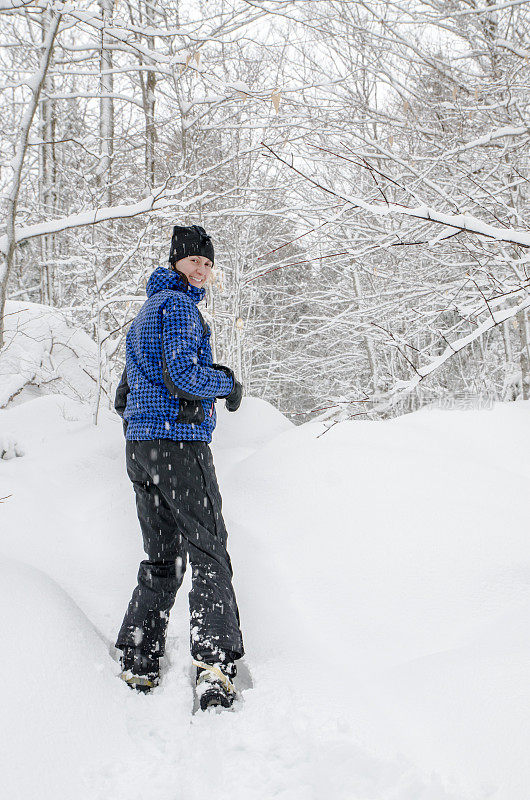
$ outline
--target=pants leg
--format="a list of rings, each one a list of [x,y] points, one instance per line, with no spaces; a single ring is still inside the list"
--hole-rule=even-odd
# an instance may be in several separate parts
[[[174,564],[187,550],[192,568],[192,589],[190,593],[190,643],[193,656],[202,660],[215,660],[220,650],[235,660],[244,654],[238,609],[232,584],[232,565],[226,548],[227,534],[221,510],[222,503],[210,449],[206,442],[156,440],[147,442],[127,442],[128,471],[135,488],[140,525],[148,531],[147,541],[144,533],[144,546],[150,558]],[[146,600],[150,608],[168,614],[174,600],[176,590],[182,581],[183,569],[180,576],[165,571],[162,578],[159,569],[150,571],[150,582],[142,581],[133,594],[117,645],[124,639],[142,638],[142,646],[156,647],[163,652],[164,644],[160,636],[162,629],[164,637],[168,619],[156,619],[156,613],[145,614]],[[152,497],[146,506],[146,492]],[[151,588],[157,600],[147,593]],[[158,634],[153,635],[149,626]],[[145,602],[137,603],[139,597]]]
[[[143,545],[148,558],[140,563],[137,586],[134,590],[117,639],[116,647],[120,649],[127,647],[140,647],[145,655],[159,657],[164,654],[167,628],[170,610],[174,604],[176,593],[182,582],[186,567],[186,542],[178,531],[172,511],[156,485],[136,460],[135,442],[127,442],[126,450],[127,470],[135,491],[137,511],[143,538]]]
[[[189,595],[190,619],[190,647],[193,657],[205,661],[216,661],[219,651],[228,653],[231,660],[241,657],[244,653],[238,608],[232,584],[233,571],[227,548],[227,532],[222,514],[222,500],[218,486],[211,450],[206,443],[196,443],[197,461],[202,479],[199,483],[203,492],[203,519],[207,528],[207,534],[199,528],[198,536],[188,538],[188,552],[192,573],[192,589]],[[216,556],[211,553],[212,539],[219,548]]]

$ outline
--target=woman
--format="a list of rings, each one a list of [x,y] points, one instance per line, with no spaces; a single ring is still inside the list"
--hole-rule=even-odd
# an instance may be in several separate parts
[[[127,471],[135,490],[137,510],[147,559],[141,562],[137,582],[115,645],[121,650],[122,678],[134,689],[147,693],[159,682],[159,659],[164,653],[169,613],[183,579],[187,556],[192,569],[192,588],[189,596],[191,653],[197,670],[197,690],[202,710],[211,705],[231,706],[236,695],[232,681],[236,673],[236,662],[244,653],[237,603],[232,585],[232,567],[226,547],[227,533],[221,511],[222,503],[209,444],[216,423],[215,400],[225,398],[228,411],[236,411],[241,403],[242,387],[229,367],[211,363],[210,330],[196,306],[203,298],[214,261],[213,244],[201,226],[174,227],[169,258],[170,268],[160,267],[151,274],[146,289],[148,298],[133,321],[126,336],[126,367],[116,394],[115,408],[125,421]]]

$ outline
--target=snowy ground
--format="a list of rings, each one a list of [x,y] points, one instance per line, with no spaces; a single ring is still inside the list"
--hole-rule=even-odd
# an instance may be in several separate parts
[[[142,551],[132,489],[125,472],[121,422],[109,411],[103,411],[98,428],[92,426],[90,409],[72,397],[49,394],[0,410],[0,443],[12,458],[0,462],[0,527],[3,688],[0,717],[6,740],[0,750],[0,776],[8,800],[104,800],[205,800],[317,800],[526,800],[530,783],[530,538],[528,534],[528,481],[530,477],[530,403],[498,405],[488,410],[424,411],[387,422],[346,422],[325,433],[318,422],[294,427],[267,403],[247,397],[238,413],[229,415],[219,402],[219,422],[212,447],[222,494],[247,653],[240,671],[241,698],[233,712],[194,714],[187,626],[187,583],[181,589],[171,620],[162,683],[151,696],[137,696],[121,682],[113,642],[131,592]]]

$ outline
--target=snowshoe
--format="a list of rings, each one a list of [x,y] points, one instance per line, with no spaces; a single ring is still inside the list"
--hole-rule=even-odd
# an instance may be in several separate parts
[[[126,682],[130,688],[142,693],[149,693],[159,682],[159,659],[146,656],[141,652],[139,648],[125,648],[120,659],[122,670],[120,678]]]
[[[193,664],[197,667],[196,682],[196,691],[201,710],[206,710],[211,707],[219,706],[230,709],[234,701],[236,694],[235,688],[232,682],[237,670],[234,662],[210,664],[194,660]]]

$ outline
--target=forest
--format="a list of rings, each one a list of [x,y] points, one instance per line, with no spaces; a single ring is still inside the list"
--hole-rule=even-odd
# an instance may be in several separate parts
[[[530,11],[528,0],[262,0],[78,0],[0,0],[1,115],[0,346],[9,347],[5,326],[12,301],[50,306],[97,342],[97,366],[91,373],[96,405],[112,406],[113,390],[123,367],[125,333],[145,298],[145,283],[154,268],[167,263],[172,225],[201,224],[212,237],[217,251],[204,311],[212,330],[215,361],[230,364],[249,395],[269,401],[293,422],[393,417],[429,404],[474,406],[530,398],[529,264],[530,230],[528,226]]]

